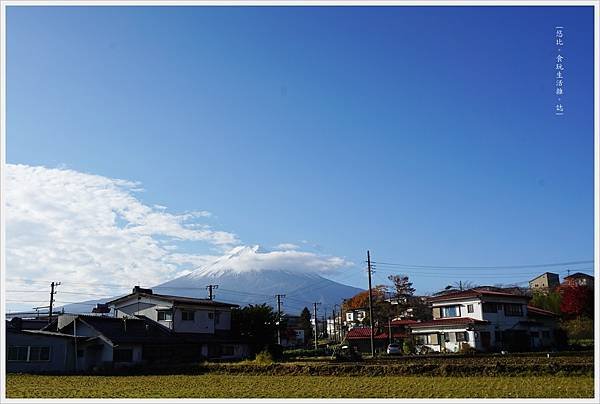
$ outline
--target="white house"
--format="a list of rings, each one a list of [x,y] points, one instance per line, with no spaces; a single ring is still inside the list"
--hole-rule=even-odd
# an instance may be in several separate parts
[[[156,294],[150,289],[144,289],[136,286],[130,294],[113,300],[106,303],[117,318],[137,317],[151,320],[159,324],[178,336],[187,336],[188,340],[202,344],[201,354],[207,357],[233,358],[247,356],[247,344],[237,342],[231,339],[231,309],[237,305],[211,300],[169,295]]]
[[[190,333],[217,334],[231,331],[231,308],[238,305],[210,300],[177,296],[156,294],[150,289],[144,289],[135,286],[131,294],[106,302],[116,317],[122,317],[143,316],[157,322],[172,331],[178,333]]]
[[[410,325],[414,342],[418,346],[425,346],[436,352],[457,352],[463,347],[470,347],[479,351],[506,350],[522,350],[537,349],[554,346],[555,314],[535,308],[530,309],[527,304],[530,298],[519,294],[475,288],[434,297],[429,299],[433,313],[433,320],[421,322]]]

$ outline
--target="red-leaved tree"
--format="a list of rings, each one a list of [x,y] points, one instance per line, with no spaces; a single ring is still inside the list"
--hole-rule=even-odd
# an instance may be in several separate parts
[[[578,285],[563,285],[559,290],[562,297],[560,308],[564,316],[568,318],[572,318],[584,316],[591,318],[593,318],[594,303],[594,295],[592,290],[586,286]]]

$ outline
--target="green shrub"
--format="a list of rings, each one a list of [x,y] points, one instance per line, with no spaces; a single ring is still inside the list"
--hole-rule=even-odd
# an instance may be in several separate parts
[[[403,353],[406,354],[410,354],[414,352],[414,348],[411,340],[408,339],[403,342]]]

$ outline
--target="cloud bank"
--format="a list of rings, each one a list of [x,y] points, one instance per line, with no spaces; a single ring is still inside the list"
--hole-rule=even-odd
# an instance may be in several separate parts
[[[196,268],[202,268],[242,250],[248,253],[233,261],[238,270],[262,267],[304,271],[328,272],[349,264],[340,258],[299,251],[298,246],[287,243],[278,246],[278,251],[262,252],[255,248],[244,248],[234,233],[214,229],[205,222],[212,214],[202,210],[177,214],[170,213],[167,206],[144,204],[138,196],[142,190],[140,183],[79,172],[69,169],[7,164],[5,172],[6,273],[8,300],[19,300],[25,295],[18,290],[40,289],[39,293],[27,293],[27,305],[31,306],[37,301],[44,302],[48,299],[47,283],[50,279],[63,282],[61,299],[82,301],[82,296],[69,296],[67,292],[93,295],[115,293],[115,287],[121,284],[120,292],[130,289],[133,284],[153,285],[181,276]],[[192,242],[200,248],[217,251],[209,254],[181,253],[178,242]]]

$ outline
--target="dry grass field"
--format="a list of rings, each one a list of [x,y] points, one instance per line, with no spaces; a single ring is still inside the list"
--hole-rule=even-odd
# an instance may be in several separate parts
[[[226,375],[220,374],[140,376],[49,376],[8,374],[7,379],[7,396],[11,398],[302,398],[593,398],[594,387],[593,376],[542,376],[444,377],[410,376],[355,377],[345,376],[304,376]]]

